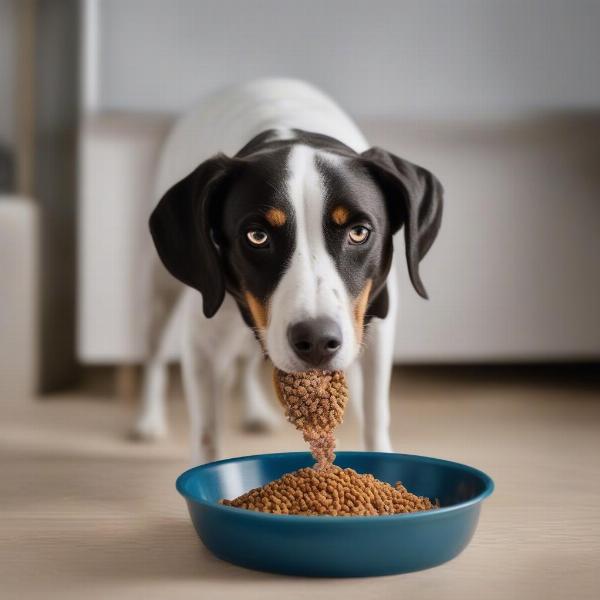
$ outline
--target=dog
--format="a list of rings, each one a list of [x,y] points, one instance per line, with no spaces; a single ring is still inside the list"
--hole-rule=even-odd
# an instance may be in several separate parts
[[[275,419],[260,372],[264,356],[282,371],[345,370],[353,398],[362,409],[362,433],[366,450],[391,452],[389,432],[389,394],[398,293],[393,256],[393,235],[403,227],[408,275],[418,295],[428,298],[418,268],[437,236],[442,217],[443,189],[437,178],[425,169],[377,147],[370,147],[357,126],[329,97],[306,82],[286,79],[267,79],[231,87],[208,97],[175,125],[166,142],[158,167],[156,197],[160,198],[150,217],[150,232],[160,260],[173,279],[186,285],[170,308],[162,310],[155,344],[145,371],[144,400],[137,431],[144,437],[160,436],[165,430],[164,394],[166,347],[180,335],[184,388],[191,426],[193,462],[202,463],[222,455],[220,415],[237,365],[242,360],[242,384],[247,424],[270,425]]]

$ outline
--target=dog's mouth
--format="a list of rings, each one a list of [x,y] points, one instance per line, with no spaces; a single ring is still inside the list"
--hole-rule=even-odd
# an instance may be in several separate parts
[[[272,310],[273,306],[270,300],[260,303],[249,293],[244,293],[245,303],[238,302],[245,321],[253,333],[264,359],[269,360],[278,369],[287,373],[296,373],[308,371],[336,371],[345,370],[355,359],[361,348],[360,340],[354,340],[355,328],[352,317],[344,318],[346,314],[337,314],[330,316],[331,312],[314,317],[307,317],[306,312],[298,309],[288,312],[293,313],[294,319],[286,314],[280,314],[285,305],[277,311]]]
[[[292,374],[296,374],[308,372],[319,372],[323,373],[335,371],[342,371],[346,370],[347,366],[342,364],[338,361],[327,361],[316,365],[305,362],[295,358],[286,360],[282,362],[274,360],[264,348],[263,353],[264,358],[270,362],[274,368],[282,372]]]
[[[311,364],[295,357],[290,361],[286,361],[285,364],[273,359],[268,349],[265,337],[265,331],[254,326],[253,331],[264,360],[270,361],[275,368],[287,373],[300,373],[310,371],[314,371],[325,372],[339,370],[345,370],[334,364],[334,361],[327,360],[317,365]]]

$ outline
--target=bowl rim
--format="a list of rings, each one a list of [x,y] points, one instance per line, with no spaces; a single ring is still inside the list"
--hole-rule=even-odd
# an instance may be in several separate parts
[[[372,456],[409,458],[418,462],[439,464],[466,471],[479,478],[484,484],[484,490],[471,499],[452,505],[430,510],[390,515],[361,515],[344,517],[330,515],[292,515],[278,514],[248,510],[223,505],[216,502],[206,500],[190,493],[184,487],[188,480],[197,473],[223,464],[243,462],[259,459],[289,456],[311,456],[308,451],[297,451],[247,455],[239,457],[233,457],[199,465],[186,470],[177,477],[175,486],[177,490],[187,501],[191,501],[213,510],[223,511],[236,514],[243,518],[274,520],[303,523],[309,522],[314,523],[316,517],[319,523],[350,523],[368,522],[372,524],[374,518],[378,522],[385,520],[436,518],[456,512],[480,503],[492,494],[495,488],[494,482],[490,476],[477,468],[454,461],[426,456],[405,453],[356,451],[338,451],[335,456],[366,455]]]

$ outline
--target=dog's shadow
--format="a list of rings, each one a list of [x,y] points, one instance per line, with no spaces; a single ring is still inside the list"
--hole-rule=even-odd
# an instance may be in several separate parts
[[[139,581],[159,580],[166,581],[206,581],[245,580],[249,582],[269,579],[277,576],[266,573],[257,572],[232,565],[213,556],[202,544],[196,535],[190,522],[183,518],[170,517],[161,519],[151,525],[140,524],[136,527],[119,524],[118,520],[111,524],[98,524],[98,529],[89,536],[88,540],[62,546],[60,560],[76,574],[88,578]]]

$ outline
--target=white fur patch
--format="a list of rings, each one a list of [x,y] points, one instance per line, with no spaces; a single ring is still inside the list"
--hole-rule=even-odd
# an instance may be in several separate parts
[[[297,136],[291,129],[287,128],[277,128],[274,135],[275,139],[280,141],[287,140],[294,140]]]
[[[295,213],[295,228],[296,244],[288,266],[271,298],[270,319],[266,334],[267,351],[275,365],[283,371],[305,370],[308,366],[298,358],[289,344],[287,336],[288,327],[306,318],[329,317],[337,321],[342,333],[342,346],[327,368],[334,369],[345,369],[356,358],[358,347],[353,318],[352,302],[333,260],[326,247],[323,231],[325,192],[321,176],[315,165],[316,150],[299,144],[291,150],[288,166],[288,194]]]

